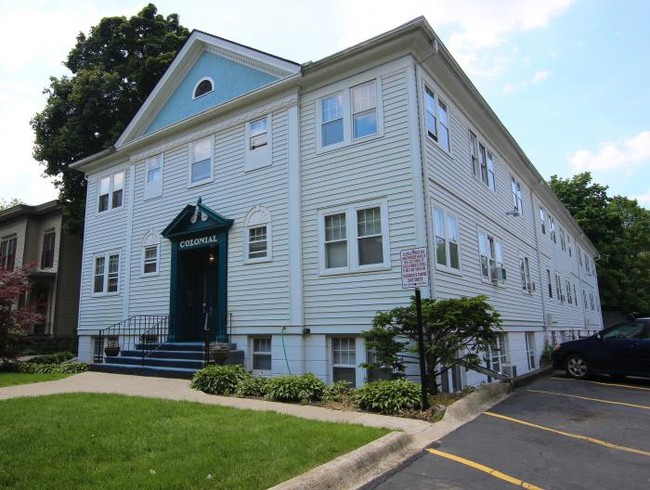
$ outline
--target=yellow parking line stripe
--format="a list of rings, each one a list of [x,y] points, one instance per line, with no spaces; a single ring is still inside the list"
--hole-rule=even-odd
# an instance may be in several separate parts
[[[571,378],[559,377],[552,377],[549,379],[558,380],[571,381],[584,383],[586,382],[599,385],[615,387],[622,388],[626,388],[646,391],[650,391],[650,387],[644,387],[631,385],[623,384],[608,382],[603,382],[584,380],[576,380]]]
[[[623,402],[619,402],[615,401],[593,398],[570,394],[560,393],[541,390],[527,389],[526,392],[545,394],[561,396],[580,399],[590,401],[594,401],[603,403],[623,406],[628,407],[641,409],[650,410],[650,406],[641,405]]]
[[[530,490],[543,490],[542,488],[523,481],[501,472],[497,470],[481,464],[449,453],[430,448],[426,450],[431,453],[457,462],[466,465],[517,486]]]
[[[650,451],[641,450],[618,445],[597,439],[582,435],[569,433],[548,427],[543,426],[491,412],[484,412],[484,414],[494,417],[539,429],[568,437],[586,441],[609,448],[628,452],[650,457]]]

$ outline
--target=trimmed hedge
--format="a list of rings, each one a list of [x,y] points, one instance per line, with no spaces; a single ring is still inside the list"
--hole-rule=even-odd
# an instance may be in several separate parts
[[[291,402],[304,402],[317,401],[321,400],[327,386],[323,381],[310,372],[302,375],[288,375],[275,377],[268,380],[266,387],[266,393],[265,398],[272,401]]]

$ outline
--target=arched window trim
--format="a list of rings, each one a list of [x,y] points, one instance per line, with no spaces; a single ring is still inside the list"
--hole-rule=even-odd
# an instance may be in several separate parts
[[[160,234],[153,229],[151,229],[145,233],[142,242],[142,251],[141,255],[142,259],[141,275],[149,277],[150,276],[157,276],[160,272]],[[149,249],[151,253],[155,248],[155,257],[147,256],[147,250]]]
[[[244,263],[249,264],[263,262],[268,262],[272,260],[272,237],[271,214],[266,208],[260,205],[257,205],[248,212],[244,221],[242,236],[243,243]],[[259,244],[262,240],[265,244],[265,255],[261,255],[262,251]],[[258,233],[254,235],[251,234],[251,230],[257,229]],[[252,250],[251,243],[256,244],[256,248]]]
[[[204,96],[214,91],[214,87],[215,85],[213,79],[210,77],[204,77],[198,81],[194,87],[193,92],[192,91],[193,97],[192,95],[193,100]],[[197,95],[197,92],[201,84],[207,81],[210,83],[210,89],[202,93]]]

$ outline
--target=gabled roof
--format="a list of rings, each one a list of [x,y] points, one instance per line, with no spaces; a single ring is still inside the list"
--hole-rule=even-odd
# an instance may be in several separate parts
[[[168,239],[200,234],[205,232],[226,230],[232,226],[234,220],[225,218],[201,203],[203,199],[199,198],[196,205],[187,205],[160,234]]]
[[[19,204],[3,210],[0,210],[0,223],[7,222],[17,218],[34,217],[41,217],[52,214],[61,213],[61,208],[57,200],[53,200],[37,205]]]
[[[115,144],[116,149],[146,133],[153,121],[158,116],[177,89],[179,85],[203,55],[209,53],[221,59],[227,60],[234,65],[244,67],[257,73],[268,75],[265,83],[285,78],[300,72],[301,66],[293,62],[198,30],[194,30],[167,70]],[[265,80],[260,80],[257,85],[263,84]],[[203,107],[207,110],[211,107]]]

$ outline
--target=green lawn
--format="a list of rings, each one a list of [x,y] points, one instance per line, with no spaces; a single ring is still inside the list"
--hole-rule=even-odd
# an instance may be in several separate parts
[[[71,374],[57,373],[24,373],[0,372],[0,387],[12,386],[16,385],[25,384],[62,379],[72,375]]]
[[[265,489],[383,436],[387,430],[306,420],[270,412],[258,412],[204,404],[101,394],[64,394],[42,397],[9,399],[0,402],[0,488],[25,489],[186,489]]]

